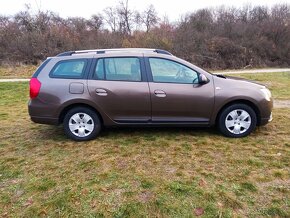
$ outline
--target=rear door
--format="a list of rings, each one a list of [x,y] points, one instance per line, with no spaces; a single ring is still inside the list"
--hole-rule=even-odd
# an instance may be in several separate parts
[[[105,57],[97,59],[93,70],[92,78],[88,80],[88,86],[90,94],[93,98],[98,107],[114,121],[120,123],[147,123],[151,118],[151,114],[150,95],[145,70],[143,57],[133,56],[128,56],[126,57]]]
[[[152,122],[159,123],[185,123],[208,124],[213,109],[214,99],[214,93],[213,82],[211,81],[206,84],[200,85],[198,79],[199,73],[187,66],[173,60],[155,57],[146,58],[146,63],[149,73],[148,75],[151,99],[152,107]]]

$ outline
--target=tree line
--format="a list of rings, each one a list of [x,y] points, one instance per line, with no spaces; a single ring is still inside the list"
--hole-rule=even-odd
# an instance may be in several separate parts
[[[278,4],[270,8],[265,6],[254,6],[246,5],[242,8],[228,7],[221,7],[209,9],[202,9],[183,15],[178,21],[170,22],[167,17],[160,18],[153,5],[148,6],[144,11],[136,11],[129,8],[128,1],[121,1],[118,5],[104,9],[101,13],[95,14],[89,19],[78,17],[63,18],[51,11],[39,11],[33,14],[29,7],[12,16],[6,16],[0,15],[0,64],[12,63],[37,64],[49,56],[53,56],[64,51],[98,48],[141,47],[158,48],[167,50],[175,55],[195,64],[208,69],[244,68],[251,67],[261,67],[290,66],[290,6],[286,4]]]

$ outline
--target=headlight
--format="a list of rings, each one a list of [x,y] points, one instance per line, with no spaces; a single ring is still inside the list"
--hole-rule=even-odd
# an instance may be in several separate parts
[[[262,92],[264,96],[267,101],[270,101],[272,96],[270,90],[265,87],[264,87],[260,89]]]

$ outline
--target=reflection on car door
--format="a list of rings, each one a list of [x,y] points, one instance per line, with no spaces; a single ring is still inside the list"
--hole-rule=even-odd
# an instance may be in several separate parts
[[[144,68],[143,59],[136,57],[118,57],[114,58],[99,58],[93,71],[93,79],[87,81],[90,94],[93,98],[96,104],[101,107],[101,110],[105,112],[110,118],[116,122],[123,123],[148,122],[151,118],[150,94],[148,84],[142,77],[142,72]]]
[[[148,67],[150,80],[149,84],[152,108],[152,122],[163,123],[185,123],[208,124],[212,112],[214,101],[214,90],[212,81],[203,85],[198,84],[198,73],[186,66],[168,59],[158,58],[146,58],[146,63]]]

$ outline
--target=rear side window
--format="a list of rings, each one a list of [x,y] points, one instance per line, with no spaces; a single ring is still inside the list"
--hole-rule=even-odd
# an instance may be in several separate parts
[[[95,79],[103,80],[120,81],[141,81],[141,71],[140,62],[139,58],[135,57],[124,57],[119,58],[108,58],[98,59],[98,61],[95,69],[94,76]]]
[[[86,67],[87,61],[86,59],[79,59],[75,60],[69,60],[61,61],[56,64],[52,70],[50,74],[51,77],[62,78],[82,78]]]

